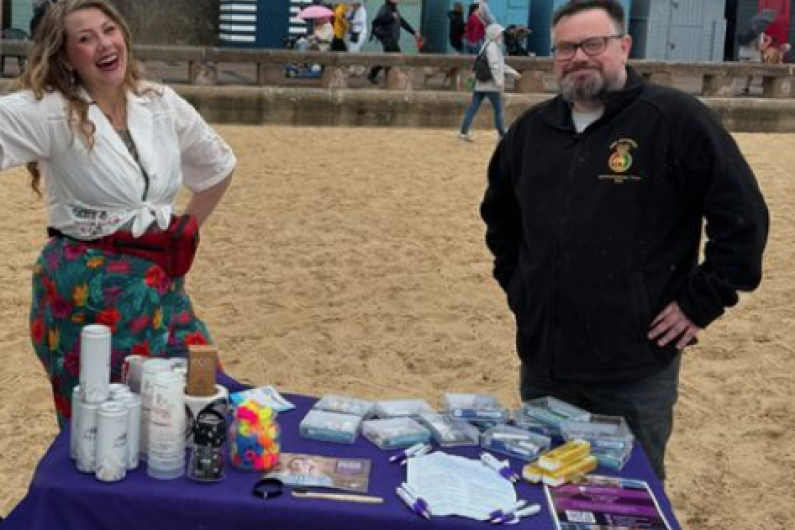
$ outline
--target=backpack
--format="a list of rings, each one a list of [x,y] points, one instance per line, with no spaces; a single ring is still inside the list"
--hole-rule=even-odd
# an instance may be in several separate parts
[[[487,44],[481,51],[476,58],[473,67],[476,80],[482,82],[487,82],[492,80],[493,78],[488,59],[485,53]]]

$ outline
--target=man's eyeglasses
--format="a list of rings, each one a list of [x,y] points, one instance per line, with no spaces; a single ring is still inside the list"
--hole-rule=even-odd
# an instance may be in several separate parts
[[[624,34],[588,38],[580,42],[561,42],[552,48],[552,54],[557,59],[565,60],[573,58],[576,54],[578,48],[583,50],[586,55],[590,57],[596,56],[604,52],[610,40],[623,38]]]

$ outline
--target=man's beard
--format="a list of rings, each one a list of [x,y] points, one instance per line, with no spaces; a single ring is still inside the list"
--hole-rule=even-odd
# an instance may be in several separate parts
[[[559,87],[560,93],[564,100],[571,102],[600,102],[604,100],[605,96],[610,89],[608,82],[604,75],[601,71],[594,69],[586,69],[591,75],[582,76],[577,74],[581,69],[564,74],[559,81]]]

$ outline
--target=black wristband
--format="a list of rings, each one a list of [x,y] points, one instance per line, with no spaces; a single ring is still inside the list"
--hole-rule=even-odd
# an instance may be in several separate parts
[[[274,478],[265,478],[258,481],[254,486],[252,490],[252,495],[262,499],[269,499],[277,497],[281,495],[283,491],[283,483],[281,480]]]

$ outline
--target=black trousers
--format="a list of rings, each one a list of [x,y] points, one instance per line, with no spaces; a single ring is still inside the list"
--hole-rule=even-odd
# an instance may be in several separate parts
[[[400,53],[401,50],[397,42],[388,41],[382,43],[384,53]],[[375,79],[379,73],[384,67],[376,64],[371,70],[368,76],[371,80]]]

